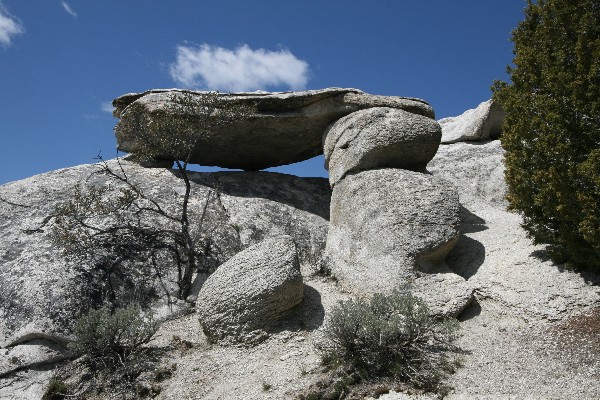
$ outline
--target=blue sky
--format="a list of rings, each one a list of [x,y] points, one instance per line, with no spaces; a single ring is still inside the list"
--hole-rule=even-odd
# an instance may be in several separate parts
[[[263,89],[272,91],[342,87],[354,87],[369,93],[424,98],[435,108],[437,118],[457,115],[491,97],[489,87],[494,79],[507,79],[505,69],[512,59],[511,31],[522,18],[526,0],[371,0],[367,1],[205,0],[150,1],[146,0],[0,0],[0,184],[56,169],[91,162],[99,152],[107,159],[115,156],[115,141],[112,129],[117,121],[110,113],[110,101],[121,94],[157,88],[186,87],[224,91]],[[321,157],[299,164],[278,168],[282,172],[305,176],[326,176]]]

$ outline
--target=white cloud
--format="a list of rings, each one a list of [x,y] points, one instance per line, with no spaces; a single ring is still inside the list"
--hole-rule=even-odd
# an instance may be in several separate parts
[[[66,1],[62,1],[61,3],[66,12],[72,16],[72,17],[77,18],[77,14]]]
[[[3,6],[0,2],[0,45],[4,46],[8,46],[11,44],[13,36],[23,33],[25,30],[21,23],[14,17],[9,14],[7,10]]]
[[[309,68],[306,62],[297,58],[288,50],[271,51],[263,49],[252,50],[248,45],[243,45],[233,50],[206,44],[198,46],[177,46],[177,61],[170,65],[170,75],[175,82],[189,88],[200,88],[225,91],[250,91],[279,86],[286,86],[293,90],[303,89],[307,85]]]
[[[103,112],[110,113],[112,114],[114,108],[111,101],[106,101],[101,103],[100,107]]]

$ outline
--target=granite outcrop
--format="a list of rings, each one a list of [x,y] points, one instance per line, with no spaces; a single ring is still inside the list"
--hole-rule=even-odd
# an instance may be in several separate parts
[[[215,107],[215,118],[218,118],[219,105],[226,108],[228,104],[252,106],[256,109],[251,116],[206,130],[200,129],[194,138],[195,146],[188,161],[201,165],[248,170],[258,170],[298,162],[322,154],[322,135],[328,126],[342,117],[359,110],[377,107],[385,107],[403,110],[430,118],[434,116],[432,108],[423,100],[403,97],[371,95],[356,89],[329,88],[302,92],[256,93],[218,93],[218,103]],[[172,112],[173,104],[184,94],[201,97],[207,93],[173,89],[169,90],[152,90],[142,93],[134,93],[121,96],[113,101],[114,115],[120,120],[115,130],[118,149],[135,155],[140,146],[140,138],[152,131],[156,122],[165,119],[181,119],[192,124],[196,116]],[[172,148],[170,152],[183,158],[184,149]],[[155,160],[160,166],[166,160]],[[148,165],[153,164],[148,160],[144,160]]]

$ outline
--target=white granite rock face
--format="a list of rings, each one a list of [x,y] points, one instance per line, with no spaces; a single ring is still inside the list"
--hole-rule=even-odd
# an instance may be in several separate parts
[[[450,269],[444,263],[434,270],[427,273],[419,274],[419,277],[414,280],[409,287],[412,293],[425,301],[432,313],[437,316],[452,317],[456,317],[460,315],[472,301],[474,297],[474,289],[471,283]]]
[[[504,178],[504,151],[499,140],[492,141],[470,142],[460,142],[449,145],[441,145],[436,155],[428,165],[427,169],[435,176],[450,181],[458,188],[461,204],[468,206],[469,204],[482,202],[492,204],[501,208],[506,208],[507,204],[505,198],[507,190]]]
[[[498,103],[489,100],[480,104],[477,108],[468,110],[459,116],[454,117],[444,118],[438,121],[442,129],[442,136],[441,143],[446,144],[464,141],[472,141],[497,139],[501,136],[502,130],[502,125],[505,115],[504,111]]]
[[[56,205],[69,199],[76,183],[85,181],[98,168],[92,164],[54,171],[0,186],[0,353],[9,347],[26,344],[34,340],[44,339],[45,343],[64,343],[70,338],[70,328],[90,300],[97,283],[73,271],[73,261],[66,258],[49,240],[46,232],[27,234],[23,230],[38,228],[47,216],[51,215]],[[212,261],[218,265],[247,247],[272,237],[290,235],[297,244],[300,266],[309,273],[314,272],[324,250],[329,214],[330,188],[325,178],[301,178],[277,173],[257,172],[223,172],[219,173],[189,173],[192,184],[192,196],[190,200],[190,215],[193,231],[201,228],[198,224],[205,202],[209,200],[202,228],[210,234],[218,251]],[[130,179],[166,209],[176,213],[184,183],[170,170],[142,168],[136,164],[123,161],[122,164]],[[107,185],[106,177],[95,176],[87,183],[95,185]],[[37,354],[31,362],[40,363]],[[108,161],[115,168],[119,168],[115,161]]]
[[[303,282],[294,242],[289,235],[268,239],[239,253],[223,264],[207,279],[201,289],[197,300],[196,307],[204,332],[212,342],[251,344],[267,339],[269,330],[284,313],[302,301],[303,293]]]
[[[422,170],[436,153],[441,139],[441,130],[439,124],[433,119],[398,109],[383,107],[378,107],[355,112],[342,118],[330,126],[323,136],[323,143],[326,167],[329,171],[330,184],[334,185],[349,173],[377,168],[396,168],[412,170]]]
[[[461,237],[446,259],[447,264],[452,271],[465,278],[479,300],[493,300],[506,309],[522,311],[530,318],[540,318],[548,320],[559,320],[579,309],[600,305],[600,290],[597,285],[591,285],[585,281],[598,282],[598,277],[589,277],[570,271],[565,271],[550,260],[542,245],[534,245],[520,226],[522,219],[519,215],[507,211],[506,186],[504,179],[504,151],[499,140],[476,142],[462,142],[441,146],[435,157],[428,165],[428,169],[434,176],[454,184],[458,189],[461,205]]]

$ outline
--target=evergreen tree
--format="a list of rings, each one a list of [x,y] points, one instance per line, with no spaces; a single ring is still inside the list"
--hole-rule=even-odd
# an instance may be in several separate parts
[[[548,244],[550,253],[554,260],[579,268],[600,270],[600,0],[529,0],[525,12],[525,18],[513,32],[514,54],[513,67],[507,67],[512,83],[496,82],[493,87],[494,97],[507,111],[502,141],[506,154],[506,176],[510,208],[523,214],[525,228],[536,243]]]

